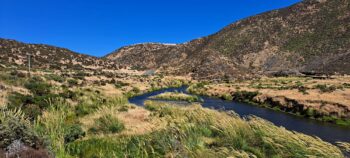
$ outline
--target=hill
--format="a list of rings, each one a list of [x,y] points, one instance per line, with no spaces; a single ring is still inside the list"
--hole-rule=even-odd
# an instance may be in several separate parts
[[[32,64],[33,68],[39,68],[44,69],[48,68],[53,69],[72,69],[76,70],[87,69],[93,69],[106,68],[117,69],[118,67],[114,62],[99,58],[82,54],[77,53],[67,49],[48,45],[40,44],[28,44],[20,42],[14,40],[2,39],[0,37],[0,64],[21,67],[26,66],[28,61],[27,54],[31,54],[32,58]]]
[[[263,74],[264,75],[283,71],[300,72],[313,72],[331,74],[350,74],[350,25],[348,25],[350,20],[350,0],[306,0],[289,7],[268,12],[241,20],[228,26],[216,33],[207,37],[200,38],[187,43],[175,45],[151,44],[142,44],[124,47],[113,52],[105,57],[127,66],[131,66],[142,69],[159,69],[165,72],[176,74],[190,74],[195,77],[200,78],[237,77],[253,76]]]

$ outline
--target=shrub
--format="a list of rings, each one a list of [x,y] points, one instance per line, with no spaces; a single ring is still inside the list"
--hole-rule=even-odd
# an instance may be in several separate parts
[[[317,89],[318,89],[323,93],[330,93],[336,90],[337,89],[336,86],[333,85],[329,86],[325,85],[327,84],[318,84],[313,87]]]
[[[121,81],[116,81],[115,86],[117,88],[121,88],[125,86],[128,86],[130,84],[126,83],[125,83]]]
[[[223,94],[222,97],[224,100],[233,100],[233,96],[229,94]]]
[[[197,83],[195,87],[198,88],[204,88],[206,84],[207,85],[209,83],[202,81],[204,82],[201,82]]]
[[[304,94],[305,95],[310,94],[307,92],[307,88],[303,86],[299,86],[301,87],[298,87],[298,91]]]
[[[34,131],[31,125],[29,120],[20,109],[11,110],[2,108],[0,110],[0,148],[5,148],[18,139],[26,145],[31,147],[35,147],[41,144],[38,137]]]
[[[343,87],[346,88],[350,88],[350,83],[343,83]]]
[[[30,104],[28,105],[24,105],[26,106],[22,107],[23,111],[23,113],[25,113],[27,117],[28,115],[29,119],[33,120],[38,117],[41,113],[41,110],[39,106],[34,104]]]
[[[315,115],[315,110],[310,108],[307,108],[305,112],[305,115],[308,117],[314,117]]]
[[[140,89],[137,87],[133,87],[133,89],[131,91],[137,94],[138,93],[140,93]]]
[[[84,132],[79,124],[75,124],[68,126],[66,130],[65,131],[64,137],[65,143],[69,143],[81,138],[85,136],[85,132]]]
[[[74,79],[71,79],[67,80],[68,84],[70,87],[77,86],[78,85],[78,81]]]
[[[47,108],[49,106],[49,102],[55,100],[59,98],[59,95],[55,94],[50,94],[52,93],[41,96],[33,96],[33,100],[34,104],[39,105],[40,108],[43,109]]]
[[[33,79],[23,85],[26,86],[24,87],[31,91],[34,95],[42,96],[46,94],[50,93],[50,91],[51,85],[48,84],[41,81],[38,81]]]
[[[119,121],[120,120],[113,116],[109,114],[104,116],[103,116],[95,120],[95,127],[89,130],[90,132],[94,131],[98,133],[98,132],[109,133],[116,133],[120,132],[125,128],[123,123]]]
[[[60,97],[68,99],[73,99],[77,97],[77,94],[74,92],[70,90],[66,89],[64,90],[63,91],[63,92],[59,94]]]
[[[15,71],[11,71],[10,74],[12,76],[14,76],[20,78],[25,78],[27,75],[25,73],[17,71],[18,70],[13,70]]]
[[[83,103],[79,104],[75,107],[75,112],[76,116],[84,116],[91,113],[92,112],[98,108],[98,106],[96,105],[91,105]]]
[[[58,98],[59,98],[59,95],[55,94],[50,94],[52,93],[41,95],[43,96],[35,95],[33,96],[29,95],[25,95],[15,92],[14,92],[10,94],[8,98],[8,103],[9,101],[8,108],[11,109],[22,108],[23,111],[26,115],[28,117],[31,119],[35,119],[38,115],[40,115],[42,110],[46,109],[49,105],[49,102]]]
[[[252,99],[260,93],[256,92],[242,91],[238,91],[234,93],[233,96],[234,100],[241,101],[248,101],[248,102],[252,100],[254,100]]]
[[[16,92],[11,93],[8,97],[8,103],[9,101],[8,107],[11,109],[18,108],[24,105],[31,104],[35,103],[34,102],[33,97],[29,95],[24,95],[20,93]]]
[[[46,75],[46,78],[50,80],[57,81],[55,82],[63,83],[65,80],[66,79],[58,75],[52,74],[48,74],[50,75]]]
[[[104,116],[103,116],[95,120],[95,123],[93,128],[88,131],[96,133],[99,133],[97,132],[110,133],[116,133],[120,132],[125,128],[123,123],[121,122],[115,117],[109,114]]]

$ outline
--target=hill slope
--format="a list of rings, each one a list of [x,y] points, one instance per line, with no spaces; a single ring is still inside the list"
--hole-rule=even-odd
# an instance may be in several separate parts
[[[228,76],[236,77],[263,74],[268,74],[272,72],[289,70],[310,72],[350,74],[350,0],[306,0],[290,7],[265,13],[239,21],[228,26],[215,34],[183,44],[169,46],[160,44],[141,44],[122,48],[104,57],[115,61],[124,65],[147,69],[159,69],[169,73],[182,74],[191,74],[195,77],[204,78],[208,77],[210,78]]]
[[[67,49],[63,48],[56,47],[48,45],[38,44],[28,44],[20,42],[14,40],[2,39],[0,37],[0,64],[15,66],[19,66],[19,67],[27,65],[27,55],[28,53],[32,55],[32,65],[34,68],[38,68],[65,69],[86,69],[111,68],[116,69],[117,67],[114,62],[99,58],[81,54],[76,53]]]

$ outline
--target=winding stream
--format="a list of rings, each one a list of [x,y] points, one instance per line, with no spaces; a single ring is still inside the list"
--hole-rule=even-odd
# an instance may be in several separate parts
[[[220,99],[207,97],[205,96],[200,96],[204,101],[201,106],[205,107],[210,108],[218,110],[233,110],[241,116],[254,115],[268,120],[273,123],[277,126],[282,126],[289,130],[300,132],[309,135],[313,135],[318,137],[325,141],[332,143],[339,141],[350,142],[350,127],[344,127],[329,123],[299,117],[285,113],[272,110],[244,103],[237,102],[233,101],[228,101]],[[161,93],[168,92],[181,92],[186,93],[186,86],[178,88],[170,88],[147,93],[142,95],[133,97],[129,99],[129,102],[135,104],[139,106],[143,106],[144,101],[149,99],[149,97],[157,95]]]

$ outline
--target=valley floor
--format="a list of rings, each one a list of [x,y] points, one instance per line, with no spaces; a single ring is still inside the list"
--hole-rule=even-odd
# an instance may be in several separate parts
[[[190,85],[188,90],[194,93],[203,94],[230,99],[235,99],[257,103],[258,99],[263,100],[264,96],[273,100],[281,96],[286,100],[295,100],[300,105],[308,107],[327,116],[334,116],[341,118],[348,118],[349,114],[348,108],[349,78],[345,77],[332,80],[316,80],[305,78],[265,78],[258,80],[220,84],[194,81],[186,77],[166,76],[160,75],[146,76],[136,72],[132,73],[125,71],[121,73],[102,72],[57,72],[36,70],[30,78],[26,77],[25,72],[8,69],[2,69],[0,76],[0,100],[1,105],[0,120],[1,124],[0,133],[0,158],[7,154],[10,157],[24,156],[41,157],[231,157],[344,157],[342,151],[348,150],[349,142],[340,143],[338,147],[315,137],[287,130],[282,127],[278,127],[267,121],[254,116],[244,119],[240,118],[233,112],[221,112],[200,107],[199,103],[191,103],[187,106],[182,106],[154,101],[145,101],[145,107],[139,107],[129,103],[127,98],[147,92],[170,87],[178,87],[184,85]],[[158,97],[192,102],[201,101],[196,97],[179,93],[166,93]],[[280,106],[285,106],[281,99],[270,103],[279,102]],[[323,106],[317,105],[324,102]]]

